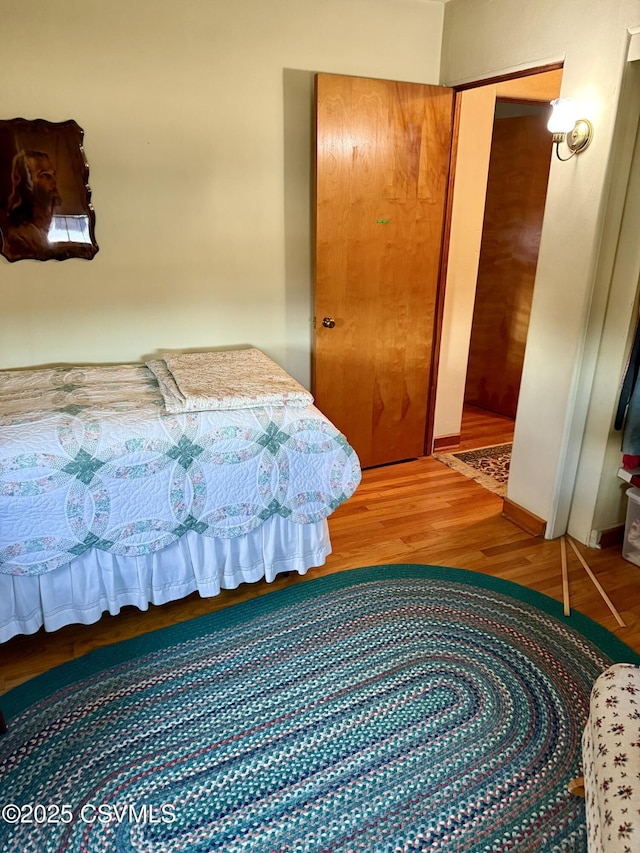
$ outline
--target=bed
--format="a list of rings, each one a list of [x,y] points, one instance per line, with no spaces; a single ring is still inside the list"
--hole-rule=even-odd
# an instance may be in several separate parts
[[[361,474],[357,455],[334,425],[314,406],[310,394],[260,351],[251,348],[220,353],[169,354],[145,364],[0,371],[0,642],[44,628],[50,632],[72,623],[91,624],[107,611],[115,615],[127,604],[143,610],[197,592],[204,597],[283,572],[303,573],[323,563],[331,550],[327,517],[356,490]]]

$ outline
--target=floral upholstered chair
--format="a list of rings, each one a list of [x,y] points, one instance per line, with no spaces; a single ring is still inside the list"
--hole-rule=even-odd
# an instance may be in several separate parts
[[[640,667],[630,664],[620,663],[610,667],[596,680],[591,693],[589,715],[582,739],[584,784],[589,853],[638,853],[640,849]]]

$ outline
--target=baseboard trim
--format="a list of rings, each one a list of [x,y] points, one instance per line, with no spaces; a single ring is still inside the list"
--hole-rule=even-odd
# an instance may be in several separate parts
[[[598,541],[598,546],[603,549],[613,547],[617,547],[623,544],[625,533],[625,525],[618,525],[618,526],[603,530],[600,533]]]
[[[442,436],[434,439],[433,449],[435,452],[439,451],[458,448],[461,440],[461,434],[455,434],[453,435]]]
[[[540,518],[526,509],[520,506],[507,498],[503,498],[503,503],[502,516],[509,521],[534,536],[544,537],[546,530],[546,521]]]

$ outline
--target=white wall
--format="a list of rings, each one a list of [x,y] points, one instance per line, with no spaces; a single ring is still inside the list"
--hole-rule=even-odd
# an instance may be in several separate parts
[[[576,482],[576,496],[570,518],[571,528],[584,536],[589,535],[591,544],[597,544],[600,532],[616,526],[625,519],[627,485],[615,475],[621,460],[621,432],[612,428],[620,390],[620,385],[632,343],[635,323],[632,318],[638,317],[638,285],[640,274],[640,242],[638,238],[640,217],[640,61],[627,63],[623,93],[616,125],[612,164],[612,184],[596,281],[600,279],[612,282],[608,291],[603,287],[596,288],[597,297],[606,301],[601,310],[591,310],[597,319],[604,315],[591,395]],[[588,485],[599,481],[597,494]]]
[[[41,364],[133,361],[165,348],[190,349],[248,343],[264,349],[304,383],[308,384],[311,334],[311,230],[312,74],[317,71],[438,83],[444,5],[428,0],[163,0],[59,0],[45,9],[39,0],[0,0],[2,27],[2,83],[0,118],[76,119],[84,131],[100,250],[94,260],[0,262],[0,368]]]
[[[511,500],[548,521],[548,536],[564,533],[571,515],[580,513],[580,503],[593,503],[599,487],[598,476],[582,483],[581,492],[573,495],[577,471],[608,439],[608,435],[593,436],[591,446],[582,447],[595,370],[598,360],[610,279],[598,265],[601,236],[608,200],[613,133],[627,55],[628,29],[640,24],[640,0],[483,0],[451,0],[446,4],[443,46],[442,82],[452,85],[563,59],[562,95],[579,99],[595,127],[594,139],[588,151],[566,163],[552,162],[518,412],[508,496]],[[620,364],[610,366],[609,379],[615,388],[619,380]],[[584,518],[575,535],[584,542],[589,535]],[[627,337],[627,327],[619,333]]]

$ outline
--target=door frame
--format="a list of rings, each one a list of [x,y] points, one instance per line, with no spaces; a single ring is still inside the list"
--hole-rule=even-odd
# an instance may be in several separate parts
[[[451,87],[454,91],[452,132],[448,180],[445,203],[445,211],[440,256],[440,267],[439,271],[434,322],[434,334],[430,372],[431,379],[426,402],[427,409],[424,448],[424,455],[428,456],[433,454],[436,399],[437,395],[438,375],[444,317],[444,308],[453,206],[453,195],[457,158],[460,121],[460,90],[456,87]]]

